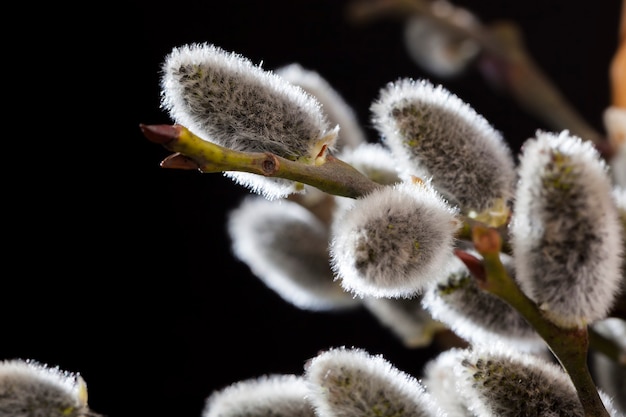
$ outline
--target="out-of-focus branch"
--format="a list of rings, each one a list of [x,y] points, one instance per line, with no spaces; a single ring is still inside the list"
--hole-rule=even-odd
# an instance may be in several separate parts
[[[509,92],[524,109],[557,130],[568,129],[571,133],[584,139],[592,141],[603,154],[612,154],[612,150],[607,149],[607,143],[604,136],[594,129],[571,104],[556,87],[531,57],[523,45],[521,33],[516,25],[510,22],[499,22],[487,29],[493,38],[494,42],[500,45],[497,49],[486,49],[478,62],[478,67],[486,79],[493,84]]]
[[[488,26],[478,24],[463,25],[452,19],[451,5],[443,0],[354,0],[347,9],[348,19],[355,23],[364,23],[385,17],[403,19],[416,15],[428,18],[439,26],[442,30],[459,39],[468,39],[477,43],[482,51],[477,63],[479,69],[489,82],[511,94],[526,111],[544,121],[555,130],[569,130],[572,134],[593,142],[602,154],[609,159],[613,151],[605,136],[593,128],[569,102],[534,61],[524,47],[520,30],[511,22],[501,22]]]

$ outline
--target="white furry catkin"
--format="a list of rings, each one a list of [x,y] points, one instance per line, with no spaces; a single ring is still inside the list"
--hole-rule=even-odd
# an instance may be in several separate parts
[[[371,106],[373,124],[398,161],[407,170],[424,179],[431,178],[433,186],[447,198],[459,205],[463,212],[472,215],[500,209],[512,195],[515,179],[514,162],[510,149],[499,133],[467,104],[441,86],[436,86],[426,80],[401,79],[381,89],[379,97]]]
[[[201,417],[315,417],[314,409],[307,399],[308,389],[306,382],[301,376],[288,374],[273,374],[237,382],[211,394],[207,399]]]
[[[423,368],[423,376],[421,380],[424,387],[439,405],[447,417],[475,417],[477,415],[468,410],[466,401],[464,396],[458,394],[457,379],[453,371],[458,362],[459,355],[462,350],[454,348],[448,350],[440,352],[435,358],[428,361]]]
[[[318,311],[356,307],[361,303],[336,282],[330,266],[328,246],[329,232],[326,226],[308,210],[297,203],[287,200],[270,201],[257,196],[249,196],[228,214],[227,230],[231,239],[233,251],[236,257],[247,265],[254,274],[286,301],[301,309]]]
[[[310,360],[305,367],[305,377],[310,385],[309,399],[315,408],[317,417],[444,417],[437,404],[433,402],[418,380],[399,370],[380,355],[372,355],[361,349],[340,347],[325,351]]]
[[[476,41],[465,36],[460,36],[446,27],[428,17],[415,15],[405,20],[404,35],[404,43],[409,55],[418,66],[439,77],[452,78],[462,73],[477,56],[481,50],[480,45]],[[439,17],[443,17],[452,22],[459,28],[474,29],[479,25],[479,21],[472,13],[465,9],[453,6],[446,1],[431,2]]]
[[[452,256],[447,269],[440,274],[437,280],[433,282],[425,292],[422,299],[422,305],[436,319],[444,323],[460,336],[472,344],[490,344],[496,341],[512,344],[518,349],[526,351],[538,351],[546,349],[546,344],[529,323],[510,305],[496,296],[479,288],[467,267],[456,256]],[[513,261],[510,256],[501,253],[501,259],[512,278],[515,279]],[[473,251],[468,251],[473,255],[480,258],[479,254]]]
[[[386,185],[402,182],[401,173],[398,171],[395,160],[389,149],[380,143],[364,143],[354,148],[345,148],[339,153],[338,158],[347,163],[376,183]],[[341,212],[351,207],[354,203],[354,199],[346,197],[335,196],[336,205],[335,210],[335,217],[341,216]]]
[[[362,144],[367,142],[365,133],[361,127],[354,111],[340,94],[332,87],[330,83],[317,72],[303,67],[299,64],[294,63],[278,68],[274,72],[293,84],[299,86],[318,100],[322,107],[322,111],[326,114],[331,125],[337,125],[341,127],[335,145],[336,150],[340,151],[344,149],[352,149]]]
[[[87,403],[87,391],[85,382],[79,374],[63,371],[56,367],[51,367],[35,361],[17,359],[0,361],[0,417],[96,417],[97,415],[89,410]]]
[[[379,188],[369,194],[354,201],[353,205],[343,210],[333,223],[330,249],[331,265],[343,287],[358,296],[366,296],[396,298],[409,297],[421,292],[443,266],[452,252],[456,232],[461,224],[456,217],[457,212],[427,183],[404,182]]]
[[[605,317],[620,289],[622,257],[622,230],[612,192],[611,183],[606,164],[592,144],[569,134],[568,130],[557,134],[538,131],[536,137],[525,142],[520,160],[519,177],[512,220],[510,229],[517,277],[522,290],[533,299],[552,321],[566,327],[581,327]]]
[[[434,398],[450,416],[511,417],[531,416],[536,417],[584,417],[585,413],[569,376],[557,365],[533,354],[520,352],[509,346],[494,344],[490,347],[462,349],[454,348],[440,354],[430,363],[426,364],[424,384]],[[614,406],[610,397],[600,390],[601,400],[611,417],[623,416]]]
[[[234,150],[256,152],[269,152],[288,159],[311,163],[324,154],[325,147],[333,148],[339,127],[331,130],[319,102],[301,88],[290,83],[278,75],[253,64],[250,60],[238,54],[226,51],[212,44],[202,43],[174,48],[162,64],[162,105],[176,123],[183,125],[203,139]],[[226,172],[229,176],[237,182],[270,199],[282,197],[297,191],[293,182],[278,178],[270,178],[248,173]]]

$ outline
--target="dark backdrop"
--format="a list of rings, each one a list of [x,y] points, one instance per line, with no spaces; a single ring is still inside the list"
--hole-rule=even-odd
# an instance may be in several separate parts
[[[81,373],[88,383],[92,409],[108,416],[199,416],[207,395],[233,382],[267,373],[301,373],[305,361],[322,349],[342,345],[363,347],[373,353],[382,353],[399,368],[418,376],[430,350],[408,350],[365,311],[336,314],[303,312],[287,304],[233,259],[224,228],[225,215],[247,192],[221,175],[162,169],[158,164],[169,152],[143,138],[138,123],[165,124],[172,122],[159,107],[159,69],[163,58],[173,47],[192,42],[209,42],[244,55],[270,69],[295,61],[322,74],[354,108],[372,142],[378,139],[369,125],[369,105],[383,85],[400,77],[430,77],[469,102],[506,136],[514,148],[545,124],[524,112],[510,97],[494,92],[475,69],[455,80],[442,80],[422,72],[409,58],[402,43],[402,24],[387,18],[362,27],[349,24],[344,14],[346,2],[334,0],[203,1],[185,0],[163,3],[136,0],[128,4],[93,4],[91,9],[34,6],[14,16],[36,40],[7,41],[5,68],[14,74],[5,78],[7,113],[4,166],[5,244],[2,282],[0,358],[30,358]],[[620,4],[618,0],[596,2],[467,0],[456,3],[470,8],[486,23],[499,19],[513,19],[521,26],[529,50],[564,94],[595,128],[602,131],[601,114],[609,101],[607,67],[616,46]]]

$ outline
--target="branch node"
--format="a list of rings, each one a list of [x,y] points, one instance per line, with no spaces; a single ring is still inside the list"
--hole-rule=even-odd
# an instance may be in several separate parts
[[[276,156],[270,153],[266,153],[266,158],[262,161],[261,166],[264,175],[269,176],[273,176],[278,170],[280,166],[280,163]]]

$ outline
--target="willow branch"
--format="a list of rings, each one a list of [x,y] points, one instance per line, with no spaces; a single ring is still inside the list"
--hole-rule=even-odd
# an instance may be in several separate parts
[[[500,259],[501,247],[501,238],[499,232],[495,229],[476,225],[473,231],[475,249],[482,255],[484,270],[477,282],[480,288],[499,297],[513,307],[528,321],[547,344],[571,379],[574,385],[584,410],[586,417],[608,417],[609,415],[603,404],[588,368],[587,357],[589,345],[589,335],[586,327],[564,328],[558,326],[547,318],[534,302],[525,295],[508,273]]]
[[[150,125],[140,124],[140,129],[147,139],[162,146],[173,153],[162,161],[160,165],[165,168],[191,170],[196,170],[203,173],[213,173],[231,171],[247,172],[264,176],[288,179],[315,187],[331,195],[355,198],[366,195],[381,185],[371,180],[351,165],[328,154],[322,164],[311,165],[289,160],[270,153],[246,152],[232,150],[202,139],[181,125]],[[477,225],[484,225],[484,223],[463,215],[459,215],[462,225],[456,237],[461,240],[472,241],[472,228]],[[511,249],[508,242],[503,242],[503,250],[510,253]],[[499,230],[504,231],[507,225],[503,225]]]
[[[310,185],[333,195],[355,198],[368,193],[379,186],[350,165],[328,154],[325,162],[318,165],[310,165],[289,160],[270,153],[245,152],[232,150],[199,138],[185,127],[180,125],[147,125],[141,124],[140,128],[146,137],[153,142],[160,144],[167,149],[175,153],[161,162],[161,166],[166,168],[195,169],[204,173],[210,173],[232,171],[241,171],[271,177],[278,177]]]

